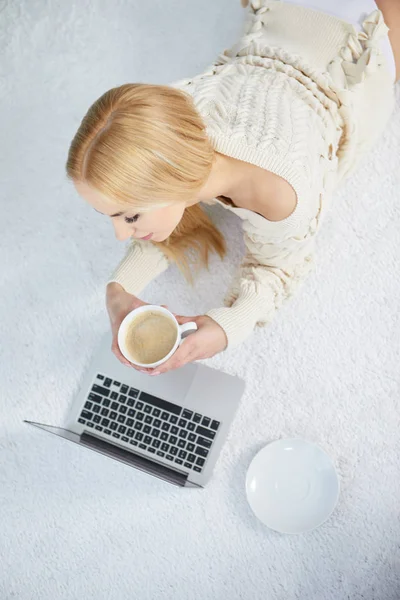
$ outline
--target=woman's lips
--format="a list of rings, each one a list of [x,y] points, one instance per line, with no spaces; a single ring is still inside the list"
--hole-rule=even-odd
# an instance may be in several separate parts
[[[141,238],[139,238],[137,239],[146,240],[144,241],[151,239],[151,238],[153,234],[154,233],[151,233],[146,236]]]

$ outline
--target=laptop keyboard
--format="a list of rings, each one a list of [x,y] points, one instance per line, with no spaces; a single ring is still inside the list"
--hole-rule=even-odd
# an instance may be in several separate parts
[[[198,473],[202,471],[221,423],[209,417],[156,397],[117,381],[113,380],[102,374],[97,374],[96,381],[92,387],[77,422],[97,431],[163,458],[177,465],[183,466]]]

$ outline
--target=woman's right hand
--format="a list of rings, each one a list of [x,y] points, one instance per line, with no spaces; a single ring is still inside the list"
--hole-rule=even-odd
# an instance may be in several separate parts
[[[118,332],[120,325],[127,314],[133,310],[147,304],[135,296],[126,292],[122,286],[115,282],[108,284],[106,290],[106,306],[110,321],[112,333],[112,351],[118,359],[125,365],[139,369],[124,357],[118,345]]]

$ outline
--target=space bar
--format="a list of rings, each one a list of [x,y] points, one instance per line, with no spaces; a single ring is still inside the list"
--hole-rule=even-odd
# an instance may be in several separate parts
[[[182,407],[153,396],[144,392],[140,392],[140,399],[149,404],[164,410],[175,414],[180,415]]]

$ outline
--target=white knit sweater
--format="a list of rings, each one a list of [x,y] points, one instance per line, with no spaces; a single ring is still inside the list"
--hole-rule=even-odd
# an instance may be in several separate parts
[[[242,341],[256,325],[270,322],[283,301],[290,297],[312,268],[315,236],[329,205],[334,188],[351,172],[382,132],[394,107],[394,92],[390,72],[377,42],[388,31],[380,11],[375,11],[364,21],[362,31],[358,32],[354,26],[328,14],[277,0],[253,0],[250,4],[244,35],[233,48],[224,52],[209,69],[195,77],[172,84],[191,96],[206,125],[208,135],[216,151],[266,169],[286,179],[297,193],[296,211],[282,221],[272,222],[251,211],[220,204],[243,219],[246,254],[226,298],[225,306],[206,313],[223,327],[230,348]],[[134,241],[109,281],[116,281],[136,296],[150,280],[168,267],[168,260],[152,243]]]

